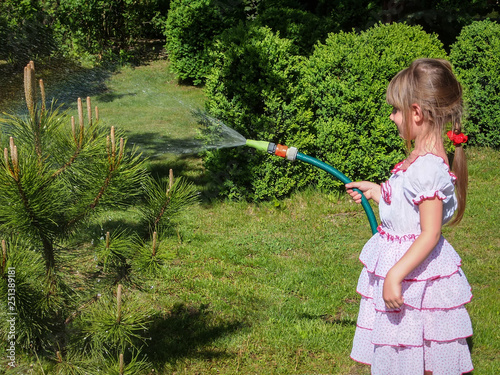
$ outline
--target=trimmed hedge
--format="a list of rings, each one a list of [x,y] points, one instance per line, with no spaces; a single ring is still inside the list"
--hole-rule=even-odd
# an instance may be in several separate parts
[[[445,58],[446,54],[437,36],[428,34],[419,26],[410,26],[403,24],[383,25],[379,24],[359,34],[353,33],[345,33],[331,34],[325,44],[319,45],[306,66],[301,81],[303,91],[309,94],[310,110],[315,114],[314,126],[317,138],[315,157],[326,162],[341,171],[353,180],[366,179],[373,181],[381,181],[385,179],[392,167],[404,157],[403,143],[394,124],[389,118],[391,108],[385,103],[385,95],[388,84],[395,74],[409,65],[414,59],[424,57]],[[323,174],[318,179],[319,185],[328,189],[338,188],[343,184],[327,175]]]
[[[213,56],[215,67],[207,78],[206,87],[207,100],[206,107],[209,113],[249,139],[277,141],[297,146],[308,145],[313,136],[312,128],[308,127],[310,114],[302,110],[306,108],[305,103],[300,104],[301,96],[297,89],[300,76],[300,65],[304,59],[294,54],[295,48],[289,40],[279,38],[268,28],[254,25],[249,27],[241,24],[223,35],[217,44]],[[297,176],[303,175],[300,164],[292,165],[279,158],[271,158],[252,149],[240,148],[236,149],[225,149],[208,152],[205,158],[205,166],[211,172],[215,184],[221,195],[232,198],[261,199],[287,194],[296,187],[305,184],[309,181],[300,181]]]
[[[457,40],[451,47],[450,58],[457,74],[464,88],[464,97],[467,109],[467,118],[464,124],[464,130],[469,136],[469,144],[473,145],[500,148],[500,24],[488,20],[475,22],[468,26],[464,27]]]
[[[275,142],[297,147],[300,151],[330,164],[353,179],[368,179],[380,181],[386,178],[392,166],[403,158],[403,144],[393,123],[389,120],[390,108],[385,102],[385,90],[391,78],[417,57],[447,57],[441,43],[436,36],[427,34],[419,27],[400,24],[376,26],[360,34],[354,32],[331,34],[324,44],[319,44],[311,57],[307,59],[295,56],[293,42],[281,38],[266,27],[239,27],[229,31],[216,47],[214,57],[216,64],[207,81],[207,111],[248,138]],[[214,173],[220,193],[224,196],[259,200],[282,196],[297,188],[313,183],[327,189],[338,189],[342,184],[326,173],[301,163],[289,163],[280,158],[275,158],[241,148],[232,150],[219,150],[208,154],[205,160],[207,169]]]

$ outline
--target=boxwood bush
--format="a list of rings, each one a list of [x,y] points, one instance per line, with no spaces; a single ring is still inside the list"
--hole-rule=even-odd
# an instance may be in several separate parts
[[[305,67],[301,82],[302,91],[308,93],[310,109],[314,114],[314,125],[317,139],[315,157],[333,166],[354,180],[363,179],[378,181],[385,179],[393,166],[403,158],[403,143],[394,124],[389,118],[391,108],[385,103],[385,94],[388,83],[397,72],[407,67],[414,59],[424,57],[445,58],[446,54],[441,43],[436,35],[424,32],[420,26],[410,26],[403,24],[383,25],[379,24],[359,34],[342,32],[337,34],[331,34],[324,44],[319,44]],[[322,173],[318,181],[320,185],[330,189],[339,187],[341,183]]]
[[[469,144],[499,148],[500,142],[500,24],[489,20],[475,22],[463,28],[457,40],[451,47],[450,58],[459,77],[464,87],[464,95],[467,108],[467,119],[464,125],[465,132],[469,135]]]
[[[403,144],[393,123],[389,120],[390,108],[385,102],[385,91],[389,81],[398,71],[408,66],[413,59],[421,57],[447,57],[437,36],[425,33],[419,26],[394,24],[376,26],[359,34],[354,32],[331,34],[323,45],[319,43],[309,59],[294,55],[296,48],[291,41],[281,38],[266,27],[236,28],[227,33],[217,47],[216,64],[207,81],[207,108],[210,113],[248,138],[270,141],[296,147],[302,152],[326,162],[353,179],[368,179],[380,181],[387,177],[392,166],[404,157]],[[299,162],[289,163],[282,159],[239,148],[208,153],[205,160],[207,168],[215,173],[222,194],[231,197],[262,199],[282,196],[297,188],[314,183],[325,189],[340,189],[342,184],[327,173]]]
[[[310,114],[307,110],[301,94],[297,90],[300,73],[300,66],[304,59],[296,55],[297,49],[290,40],[280,38],[267,27],[261,27],[256,25],[246,26],[242,24],[224,33],[216,45],[213,56],[215,67],[206,81],[207,109],[210,114],[249,139],[271,141],[306,147],[312,143],[313,133],[310,123]],[[289,193],[294,187],[307,184],[296,177],[304,174],[300,170],[303,166],[290,164],[280,158],[273,158],[254,150],[241,147],[237,149],[222,149],[207,153],[205,160],[206,167],[210,171],[221,194],[233,198],[264,199]]]

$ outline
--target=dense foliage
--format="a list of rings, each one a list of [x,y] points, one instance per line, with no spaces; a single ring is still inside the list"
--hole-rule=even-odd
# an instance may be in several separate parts
[[[469,137],[470,144],[500,148],[500,24],[487,20],[474,23],[464,28],[451,49],[450,57],[464,87],[467,110],[467,120],[465,124],[465,130]]]
[[[314,126],[316,137],[314,156],[332,165],[352,179],[367,179],[373,181],[382,181],[395,164],[401,160],[403,156],[401,139],[393,123],[389,118],[390,108],[385,102],[385,94],[388,83],[397,72],[407,67],[414,59],[422,57],[445,57],[446,53],[436,35],[427,34],[418,26],[409,26],[401,24],[377,25],[362,33],[345,33],[331,34],[324,45],[319,45],[307,64],[301,81],[302,91],[308,93],[309,110],[314,114]],[[320,185],[330,188],[338,187],[340,182],[323,175],[319,181]]]
[[[0,60],[5,60],[13,64],[24,64],[35,56],[49,56],[56,46],[53,36],[53,29],[49,26],[51,18],[48,12],[45,11],[41,2],[37,1],[27,1],[5,0],[0,2]]]
[[[376,26],[359,34],[354,32],[331,34],[325,44],[320,44],[309,59],[293,55],[294,47],[290,40],[280,38],[266,28],[236,28],[227,33],[217,46],[216,67],[208,78],[206,89],[209,112],[243,134],[246,138],[270,141],[296,147],[303,152],[327,162],[353,179],[370,179],[379,181],[385,178],[391,167],[403,157],[402,143],[395,128],[389,118],[390,109],[385,103],[385,90],[390,79],[414,59],[420,57],[445,57],[446,53],[436,36],[425,33],[420,27],[394,24]],[[299,164],[288,164],[282,160],[239,150],[222,150],[211,153],[206,158],[207,168],[215,173],[222,195],[259,199],[282,196],[297,187],[313,182],[328,189],[338,187],[340,183],[326,174]]]
[[[60,47],[66,54],[78,56],[87,53],[103,58],[107,54],[124,55],[143,38],[157,38],[161,36],[162,28],[169,4],[169,0],[121,0],[117,1],[103,0],[98,0],[90,2],[79,0],[67,0],[59,3],[54,9],[54,27],[59,37]]]
[[[0,2],[0,59],[22,66],[32,59],[46,57],[58,54],[79,58],[90,57],[95,61],[118,56],[130,59],[135,57],[128,51],[142,40],[149,38],[162,38],[162,30],[169,6],[169,0],[98,0],[94,1],[70,0],[61,1],[57,0],[6,0]]]
[[[425,31],[438,33],[446,47],[454,42],[462,27],[477,19],[488,17],[498,18],[499,4],[488,0],[476,0],[470,4],[459,0],[421,1],[411,0],[392,2],[381,2],[369,0],[313,0],[178,0],[174,1],[166,0],[96,0],[92,1],[74,0],[5,0],[0,2],[0,59],[23,65],[31,59],[61,54],[100,61],[118,57],[123,61],[135,60],[145,52],[138,47],[147,39],[167,39],[167,48],[173,62],[182,78],[198,82],[208,71],[210,60],[206,59],[207,50],[220,33],[237,25],[240,21],[269,27],[283,38],[289,38],[299,49],[301,54],[309,54],[317,41],[323,42],[329,32],[365,30],[379,22],[405,22],[411,25],[422,25]],[[189,60],[193,67],[189,69]]]
[[[255,23],[269,28],[282,38],[288,39],[293,42],[297,49],[297,53],[304,56],[310,55],[315,45],[318,41],[324,41],[330,31],[334,30],[333,19],[329,17],[322,17],[310,12],[300,9],[284,7],[276,8],[272,7],[263,10],[256,19]]]
[[[172,0],[168,18],[165,26],[166,46],[173,69],[182,80],[191,80],[195,85],[203,82],[212,63],[210,61],[210,52],[216,37],[232,24],[238,21],[238,15],[224,16],[219,8],[213,5],[211,0]]]
[[[297,90],[300,74],[300,67],[303,59],[295,55],[292,43],[288,40],[279,38],[267,27],[255,27],[247,28],[241,25],[224,34],[217,44],[214,54],[215,68],[208,78],[206,86],[207,98],[207,107],[211,115],[219,119],[249,139],[282,141],[306,148],[312,135],[312,128],[308,128],[310,114],[302,111],[306,108],[298,103],[302,98]],[[216,186],[221,190],[221,194],[235,198],[247,198],[262,199],[271,196],[270,192],[278,191],[285,195],[298,185],[303,185],[309,181],[296,178],[302,165],[289,165],[285,169],[282,160],[270,159],[266,156],[242,149],[232,150],[225,149],[208,153],[205,166],[214,173]]]
[[[453,43],[463,27],[473,21],[488,16],[498,18],[499,4],[486,0],[477,0],[471,3],[465,3],[459,0],[421,1],[412,0],[379,2],[368,0],[336,0],[332,1],[280,0],[176,0],[171,3],[165,30],[167,41],[166,48],[175,70],[181,79],[191,81],[201,85],[214,62],[207,57],[216,37],[226,30],[230,30],[240,22],[244,22],[245,27],[268,27],[276,34],[291,41],[296,46],[298,55],[309,56],[317,42],[324,42],[329,32],[336,32],[364,31],[380,22],[385,23],[405,23],[409,25],[420,25],[425,32],[438,34],[446,49]]]

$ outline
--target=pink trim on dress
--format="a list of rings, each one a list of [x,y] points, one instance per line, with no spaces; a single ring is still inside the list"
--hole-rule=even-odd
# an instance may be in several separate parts
[[[474,336],[471,334],[463,337],[458,337],[454,339],[446,340],[439,340],[425,339],[425,337],[424,336],[424,341],[433,342],[443,343],[447,343],[462,339],[466,339],[466,338]]]
[[[386,346],[402,348],[411,348],[422,347],[425,345],[404,345],[400,344],[396,345],[389,344],[377,343],[372,341],[373,346],[374,345],[381,346]]]
[[[457,268],[453,273],[446,275],[438,275],[431,277],[430,277],[427,279],[419,280],[421,279],[405,279],[402,281],[411,282],[416,282],[423,281],[436,280],[442,278],[449,277],[460,271],[461,265],[461,259],[460,262],[457,266]],[[368,269],[367,272],[369,272]]]
[[[387,181],[381,184],[381,194],[384,201],[389,205],[391,204],[392,188],[389,182],[389,180],[387,180]]]
[[[371,365],[371,363],[369,363],[363,362],[353,358],[351,355],[350,357],[352,360],[365,365]]]
[[[453,272],[447,275],[438,275],[430,277],[426,279],[405,279],[402,281],[409,282],[422,282],[432,280],[436,280],[436,279],[449,277],[453,275],[458,272],[461,268],[461,260],[459,264],[457,264],[457,269]],[[385,276],[380,275],[372,271],[368,270],[368,265],[360,260],[360,263],[363,264],[363,265],[367,272],[380,278],[385,279]]]
[[[442,308],[437,307],[427,308],[419,308],[411,305],[405,302],[402,304],[418,311],[424,311],[445,310],[449,310],[456,309],[465,305],[471,302],[473,296],[471,294],[471,296],[468,301],[458,305],[451,307]],[[383,313],[400,313],[402,309],[397,309],[392,311],[382,310],[375,308],[375,312],[376,311]],[[365,297],[365,298],[370,299],[369,297]]]
[[[404,162],[404,160],[400,162],[395,165],[391,171],[392,174],[394,174],[401,170],[404,171],[404,170],[400,168],[401,166]]]
[[[415,205],[419,205],[421,203],[425,200],[430,200],[436,198],[437,198],[440,200],[445,200],[446,198],[442,192],[438,190],[436,190],[433,195],[427,196],[421,195],[418,199],[414,199],[412,200]]]
[[[386,238],[388,240],[393,241],[397,241],[400,243],[403,241],[409,241],[414,240],[420,235],[418,234],[410,234],[401,236],[397,235],[390,234],[390,233],[385,231],[382,229],[382,225],[379,225],[377,229],[377,230],[381,236]]]
[[[418,155],[410,164],[406,169],[402,169],[401,167],[404,162],[404,160],[396,164],[392,170],[390,172],[394,174],[400,171],[404,172],[414,163],[421,157],[429,155],[432,155],[438,158],[442,159],[443,163],[448,167],[448,171],[449,175],[453,178],[453,182],[455,182],[457,178],[451,171],[449,166],[445,159],[440,156],[433,153],[427,153],[423,155]]]
[[[383,310],[375,308],[376,313],[377,312],[384,313],[388,314],[401,313],[401,308],[389,310]]]
[[[419,311],[442,310],[449,310],[458,308],[464,306],[472,301],[473,296],[471,293],[471,296],[468,301],[458,305],[452,307],[440,308],[436,307],[430,308],[419,308],[411,305],[405,302],[402,304],[409,307],[415,310]],[[376,311],[383,313],[397,313],[401,312],[401,308],[393,311],[382,310],[375,308],[375,312]],[[358,291],[356,291],[361,297],[366,299],[368,300],[372,300],[375,298],[373,297],[364,295]]]

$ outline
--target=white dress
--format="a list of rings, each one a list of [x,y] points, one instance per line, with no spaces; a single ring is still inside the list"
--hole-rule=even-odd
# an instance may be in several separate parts
[[[358,280],[357,292],[362,295],[351,357],[356,361],[371,365],[372,374],[391,375],[422,375],[424,370],[432,371],[434,375],[456,375],[474,370],[466,338],[472,335],[472,328],[469,316],[464,305],[472,299],[471,287],[461,269],[461,259],[449,243],[442,237],[427,259],[407,276],[401,285],[404,303],[399,310],[386,309],[382,296],[383,282],[388,271],[405,253],[421,232],[419,212],[419,205],[423,200],[436,197],[443,202],[443,224],[450,220],[457,206],[454,185],[456,179],[442,158],[432,154],[420,156],[405,170],[401,169],[402,162],[396,165],[389,180],[382,184],[382,193],[379,205],[381,223],[376,234],[365,245],[360,255],[360,261],[365,265]]]

